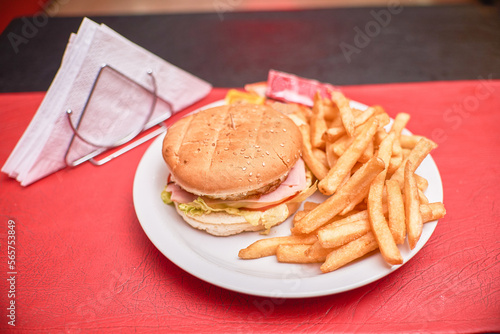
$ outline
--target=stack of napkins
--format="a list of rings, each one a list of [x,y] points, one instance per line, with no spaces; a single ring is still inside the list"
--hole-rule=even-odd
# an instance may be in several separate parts
[[[63,57],[61,65],[45,97],[31,122],[1,170],[25,186],[67,166],[69,161],[74,161],[96,150],[95,144],[109,146],[144,124],[149,127],[168,118],[174,113],[192,104],[207,95],[211,89],[211,85],[171,64],[133,43],[106,26],[85,18],[76,34],[72,34]],[[75,136],[66,114],[67,109],[72,109],[71,121],[78,129],[85,141]],[[156,85],[157,96],[152,94]],[[94,92],[89,100],[89,94]],[[101,69],[101,74],[96,82]]]

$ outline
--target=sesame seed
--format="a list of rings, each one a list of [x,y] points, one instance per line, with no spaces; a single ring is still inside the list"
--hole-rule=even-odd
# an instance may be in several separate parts
[[[262,166],[265,167],[265,162],[264,163],[263,161]]]

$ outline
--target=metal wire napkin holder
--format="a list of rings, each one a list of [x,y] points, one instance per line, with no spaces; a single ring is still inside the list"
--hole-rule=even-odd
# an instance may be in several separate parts
[[[152,70],[146,72],[150,76],[152,84],[152,89],[145,87],[108,64],[103,64],[100,68],[92,86],[81,113],[77,119],[75,124],[72,119],[73,112],[70,108],[66,110],[66,116],[73,133],[64,158],[67,166],[73,167],[87,161],[91,162],[93,165],[100,166],[121,155],[144,143],[166,131],[166,124],[162,121],[148,126],[156,106],[158,97],[156,79]],[[144,89],[152,95],[152,102],[149,110],[143,122],[133,131],[110,144],[97,143],[83,135],[79,130],[80,125],[90,102],[95,91],[98,83],[104,70],[110,70],[132,83],[138,87]],[[95,150],[73,161],[69,161],[68,157],[75,140],[75,137],[96,148]],[[117,148],[122,147],[108,155],[98,160],[94,159],[98,156],[109,150]],[[144,131],[157,125],[159,128],[139,138],[136,138]],[[162,100],[168,105],[172,112],[172,106],[168,101]]]

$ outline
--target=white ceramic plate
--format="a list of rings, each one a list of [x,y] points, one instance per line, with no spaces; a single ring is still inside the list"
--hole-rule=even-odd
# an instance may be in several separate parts
[[[187,272],[205,281],[220,287],[247,294],[277,298],[299,298],[319,296],[339,293],[363,286],[379,279],[398,269],[400,266],[389,267],[378,252],[376,252],[330,273],[322,274],[317,263],[309,265],[278,263],[274,256],[252,260],[243,260],[238,258],[238,251],[259,239],[290,234],[291,218],[277,227],[273,228],[268,236],[263,236],[258,233],[245,233],[229,237],[216,237],[192,228],[183,221],[172,206],[165,205],[159,196],[164,188],[169,171],[164,162],[161,154],[163,134],[149,146],[139,164],[134,178],[133,195],[135,210],[142,227],[150,240],[168,259]],[[430,202],[443,201],[442,183],[438,169],[432,158],[428,155],[416,172],[429,181],[429,186],[425,193]],[[437,221],[425,223],[422,234],[415,249],[411,250],[406,243],[399,247],[405,263],[409,261],[426,243],[437,225]],[[325,198],[320,194],[315,194],[308,199],[321,202]],[[367,107],[361,104],[355,105],[359,108]]]

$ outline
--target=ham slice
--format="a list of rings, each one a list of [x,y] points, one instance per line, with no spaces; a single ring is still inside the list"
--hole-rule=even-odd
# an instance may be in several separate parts
[[[171,200],[178,203],[188,203],[194,201],[198,196],[195,195],[186,191],[176,184],[176,183],[172,182],[167,185],[166,190],[167,191],[171,193]]]
[[[292,196],[305,189],[307,186],[305,171],[305,165],[302,159],[299,159],[292,169],[290,171],[287,177],[280,185],[277,189],[258,198],[244,200],[245,203],[253,204],[258,203],[263,205],[267,203],[270,204],[280,202]],[[198,196],[195,195],[186,191],[173,182],[167,185],[166,191],[171,192],[171,200],[178,203],[188,203],[194,201]],[[225,201],[221,201],[218,203],[222,203]]]
[[[299,159],[292,169],[290,171],[286,179],[280,185],[275,191],[266,194],[257,199],[251,200],[245,200],[249,202],[268,203],[274,203],[292,196],[306,188],[307,184],[306,182],[305,167],[303,160]]]

